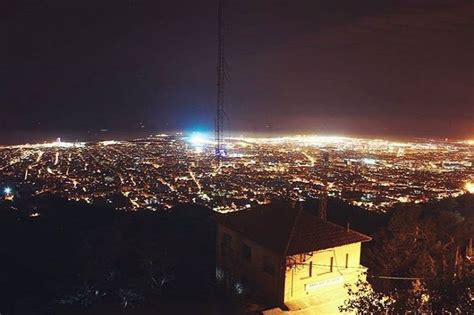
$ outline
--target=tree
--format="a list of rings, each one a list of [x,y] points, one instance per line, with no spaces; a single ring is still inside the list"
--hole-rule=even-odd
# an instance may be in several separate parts
[[[370,283],[365,280],[366,275],[364,275],[359,277],[358,281],[354,285],[346,284],[345,286],[348,292],[348,298],[343,305],[339,306],[339,311],[360,314],[388,314],[394,309],[392,305],[396,302],[391,297],[382,293],[374,291]]]
[[[363,277],[358,280],[354,286],[346,285],[348,292],[348,298],[343,305],[338,308],[342,312],[353,312],[357,314],[464,314],[474,314],[474,283],[472,277],[465,277],[461,279],[451,278],[453,279],[419,280],[415,280],[411,282],[411,288],[406,290],[400,289],[395,289],[387,294],[375,291],[370,284]]]
[[[373,240],[363,254],[365,264],[370,268],[370,284],[358,283],[361,288],[349,291],[349,299],[343,308],[361,313],[392,312],[396,314],[412,313],[417,314],[473,314],[473,264],[464,258],[463,252],[474,232],[474,220],[467,210],[474,208],[474,199],[460,198],[420,205],[410,204],[397,206],[390,211],[388,221],[373,235]],[[391,300],[390,308],[380,308],[379,300],[382,295]],[[404,277],[408,279],[390,279],[390,277]]]
[[[449,278],[436,279],[427,283],[426,285],[428,294],[430,295],[429,301],[428,301],[430,308],[433,313],[451,314],[474,314],[474,277],[472,273],[470,275],[460,278],[455,277]]]

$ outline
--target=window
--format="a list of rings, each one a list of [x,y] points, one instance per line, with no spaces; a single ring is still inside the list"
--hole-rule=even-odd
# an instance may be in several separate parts
[[[244,244],[242,244],[242,248],[241,253],[242,258],[249,261],[251,260],[251,249],[248,245]]]
[[[263,271],[267,273],[268,274],[273,276],[275,273],[275,269],[273,264],[268,256],[264,256],[263,259]]]
[[[333,272],[333,265],[334,257],[331,257],[330,260],[330,264],[329,268],[330,268],[329,272]]]
[[[345,264],[345,268],[347,269],[349,265],[349,255],[350,254],[346,253]]]

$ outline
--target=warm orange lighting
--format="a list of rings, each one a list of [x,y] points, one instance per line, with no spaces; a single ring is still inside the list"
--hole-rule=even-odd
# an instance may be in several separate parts
[[[465,187],[463,187],[467,190],[466,191],[472,194],[474,194],[474,183],[472,182],[466,182],[465,185]]]

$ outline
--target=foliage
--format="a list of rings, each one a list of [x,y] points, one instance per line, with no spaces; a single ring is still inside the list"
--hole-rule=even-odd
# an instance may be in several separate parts
[[[370,270],[369,279],[373,289],[394,301],[388,311],[398,314],[409,312],[416,314],[473,314],[472,304],[473,300],[472,292],[473,284],[473,265],[463,257],[469,240],[474,234],[474,218],[468,209],[474,209],[474,198],[464,197],[419,205],[411,204],[397,206],[390,212],[387,223],[381,226],[377,232],[372,235],[373,239],[362,252],[363,262]],[[380,297],[375,294],[367,294],[362,290],[358,292],[350,291],[350,298],[348,302],[352,309],[363,313],[369,302]],[[392,277],[403,277],[419,279],[414,281],[389,279]]]
[[[358,314],[474,314],[474,283],[472,277],[458,280],[450,279],[439,280],[435,282],[417,280],[412,282],[412,287],[406,290],[396,289],[388,293],[383,293],[375,291],[370,283],[366,281],[364,276],[358,280],[354,286],[346,285],[348,292],[348,298],[343,305],[338,308],[342,312],[350,312]]]
[[[364,254],[367,264],[372,273],[388,276],[418,277],[423,278],[436,277],[453,273],[456,251],[465,247],[469,239],[474,233],[474,227],[472,219],[467,220],[457,213],[434,208],[427,209],[421,206],[411,205],[397,208],[392,211],[387,225],[382,227],[378,232],[373,235],[373,240]],[[390,289],[396,288],[398,284],[377,283],[381,288]]]
[[[140,303],[144,299],[142,295],[133,290],[127,289],[120,289],[117,294],[121,301],[121,305],[125,308],[132,306],[136,303]]]
[[[345,312],[361,314],[384,314],[393,311],[394,300],[391,297],[379,292],[374,291],[370,283],[365,280],[366,275],[362,275],[354,285],[346,284],[345,286],[348,292],[348,298],[343,305],[339,306],[339,312]]]
[[[198,291],[203,296],[211,295],[209,288],[201,285],[199,289],[192,286],[210,282],[214,275],[215,249],[215,231],[211,217],[211,211],[193,205],[180,205],[167,212],[138,211],[131,213],[100,206],[68,201],[50,196],[28,200],[19,199],[14,203],[0,203],[0,313],[28,314],[34,312],[55,314],[57,309],[64,309],[64,313],[69,313],[67,307],[88,308],[96,304],[113,304],[128,308],[143,303],[162,300],[171,301],[194,296]],[[41,214],[37,217],[29,217],[31,210]]]
[[[427,290],[430,295],[429,305],[432,312],[435,313],[439,312],[447,314],[474,314],[474,278],[472,274],[461,278],[443,279],[428,282],[427,286]]]
[[[83,286],[73,293],[65,296],[58,301],[60,304],[71,305],[77,305],[83,307],[87,307],[95,303],[101,297],[106,293],[100,293],[99,289],[93,287],[87,286]]]

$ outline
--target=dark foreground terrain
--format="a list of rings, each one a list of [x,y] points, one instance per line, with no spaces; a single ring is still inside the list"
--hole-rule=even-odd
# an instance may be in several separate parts
[[[106,206],[67,201],[50,196],[28,199],[18,199],[14,202],[0,201],[0,314],[157,314],[240,314],[264,307],[264,303],[246,295],[238,296],[229,293],[214,282],[215,266],[215,213],[206,208],[194,205],[179,205],[166,212],[139,211],[135,212],[122,212]],[[364,265],[369,267],[368,279],[378,291],[398,298],[402,304],[407,302],[412,296],[399,292],[410,292],[411,282],[381,279],[380,276],[420,277],[440,280],[422,282],[434,295],[441,296],[437,304],[429,307],[449,309],[456,308],[460,302],[455,298],[472,288],[472,265],[465,261],[468,241],[474,234],[474,196],[466,195],[459,198],[421,205],[399,205],[384,215],[369,212],[334,199],[329,201],[328,219],[343,226],[349,223],[352,228],[372,236],[374,240],[364,245],[362,256]],[[305,207],[309,212],[317,208],[317,202],[306,202]],[[462,267],[462,283],[452,277]],[[455,266],[456,254],[461,255]],[[364,305],[354,304],[362,310]]]

